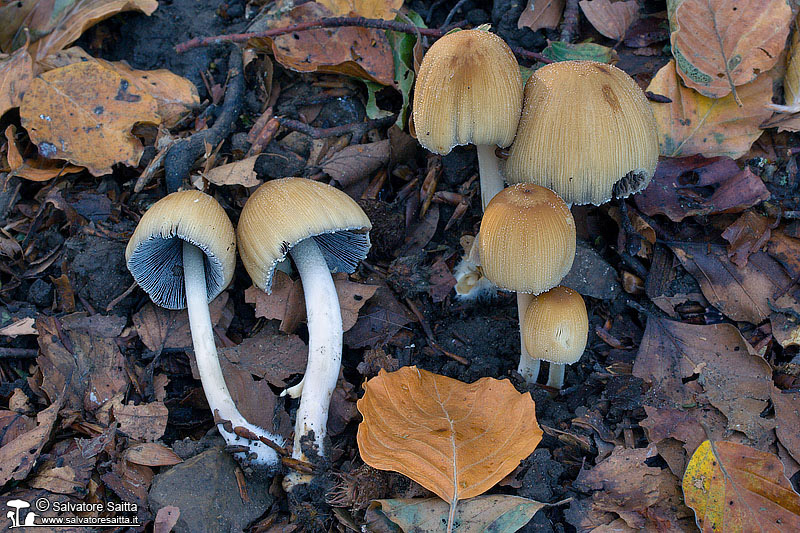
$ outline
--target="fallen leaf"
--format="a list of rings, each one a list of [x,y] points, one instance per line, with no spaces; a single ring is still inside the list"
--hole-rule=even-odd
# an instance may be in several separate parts
[[[57,400],[48,407],[39,412],[36,417],[36,427],[19,435],[11,441],[4,442],[0,450],[0,484],[4,484],[11,480],[22,480],[26,478],[34,466],[44,446],[49,440],[60,410],[63,404],[63,396],[59,396]]]
[[[731,95],[716,99],[706,97],[682,85],[678,78],[673,59],[658,71],[646,90],[669,98],[671,103],[650,102],[658,127],[660,155],[671,157],[676,157],[701,154],[707,157],[726,155],[735,159],[745,154],[762,133],[760,126],[772,113],[765,107],[772,100],[772,78],[766,74],[745,85],[736,88],[738,97],[742,104],[741,108]]]
[[[413,321],[405,307],[400,304],[385,282],[381,282],[373,298],[365,306],[354,327],[344,333],[344,343],[352,348],[358,348],[382,344],[386,342],[408,324]],[[368,280],[373,283],[379,280]]]
[[[58,176],[80,172],[84,170],[83,168],[68,164],[60,160],[53,160],[40,157],[33,159],[23,159],[16,140],[16,129],[13,125],[9,125],[5,131],[5,135],[8,142],[7,153],[7,160],[11,169],[11,175],[16,176],[33,181],[46,181]]]
[[[387,31],[386,33],[393,56],[395,85],[402,95],[403,102],[395,124],[401,131],[406,129],[412,90],[415,82],[414,57],[414,49],[419,46],[416,34],[401,32]],[[409,11],[406,16],[416,25],[421,28],[426,27],[423,19],[415,11]],[[366,82],[369,90],[371,87],[370,94],[374,98],[375,93],[383,86],[370,82]],[[371,119],[379,118],[378,113],[374,113]],[[404,22],[398,14],[397,21]],[[377,102],[375,102],[375,110],[377,110]],[[392,133],[388,135],[392,140]]]
[[[579,4],[585,16],[598,32],[608,38],[616,40],[622,40],[631,24],[638,18],[639,6],[637,0],[618,1],[613,3],[609,0],[581,0]]]
[[[154,441],[162,437],[167,426],[168,410],[161,401],[138,405],[128,404],[114,407],[113,412],[114,416],[119,424],[119,430],[134,440],[145,441]]]
[[[147,508],[147,498],[150,487],[154,477],[152,469],[146,466],[131,463],[120,457],[113,464],[111,470],[101,475],[100,477],[106,487],[110,489],[124,502],[130,502],[136,504],[142,509]]]
[[[786,43],[792,18],[792,8],[787,2],[732,2],[728,0],[670,0],[668,8],[670,19],[672,52],[681,78],[687,86],[710,98],[721,98],[735,91],[744,105],[746,98],[739,90],[739,86],[752,82],[759,74],[767,71],[775,65]],[[765,92],[769,93],[768,104],[771,97],[771,88],[765,88]]]
[[[370,177],[371,173],[389,162],[390,152],[390,141],[386,139],[374,143],[348,146],[341,150],[327,157],[320,162],[320,169],[331,177],[339,187],[344,188]]]
[[[267,381],[275,387],[282,388],[287,385],[286,380],[293,375],[302,374],[305,369],[307,357],[307,345],[296,335],[283,335],[271,334],[267,330],[263,330],[254,336],[246,339],[239,345],[232,347],[220,348],[218,353],[233,365],[251,374]]]
[[[153,529],[154,533],[170,533],[177,523],[180,516],[180,509],[175,506],[166,506],[159,509],[156,514],[154,521]]]
[[[347,16],[351,14],[367,18],[390,20],[394,20],[396,14],[403,5],[403,0],[317,0],[317,3],[325,7],[331,12],[333,16]]]
[[[723,441],[714,442],[707,440],[697,449],[687,467],[683,480],[683,490],[686,504],[695,511],[697,525],[704,532],[780,531],[800,531],[800,498],[783,474],[783,467],[776,456],[740,444]]]
[[[389,373],[383,371],[365,383],[365,395],[356,404],[364,419],[358,429],[357,438],[360,455],[366,464],[378,469],[400,472],[436,494],[454,509],[458,500],[471,498],[485,492],[517,467],[522,459],[531,454],[541,439],[543,433],[536,422],[535,407],[529,393],[519,394],[508,380],[483,378],[470,385],[411,366]],[[497,405],[503,405],[507,416],[496,417]]]
[[[33,78],[33,65],[31,57],[27,50],[27,48],[23,46],[10,55],[4,57],[0,57],[0,117],[7,111],[20,105],[21,101]]]
[[[772,105],[769,107],[777,112],[767,123],[763,127],[778,127],[778,132],[789,131],[795,132],[800,130],[800,32],[798,28],[800,24],[800,19],[795,19],[794,29],[787,55],[786,71],[783,82],[784,96],[784,106]]]
[[[458,506],[454,520],[454,531],[461,533],[514,533],[529,522],[537,511],[548,505],[533,500],[511,495],[487,495],[473,498]],[[449,507],[447,502],[437,498],[414,498],[412,499],[390,499],[376,500],[370,505],[373,509],[377,508],[388,518],[407,532],[428,533],[446,533]]]
[[[208,181],[215,185],[221,186],[226,185],[240,185],[246,187],[254,187],[263,183],[258,178],[257,173],[254,168],[259,156],[258,155],[216,167],[207,172],[203,175]]]
[[[430,268],[429,285],[427,291],[433,302],[438,303],[444,301],[456,284],[456,279],[452,274],[446,263],[443,259],[438,259]]]
[[[633,24],[627,31],[623,42],[627,46],[633,48],[645,48],[668,39],[670,34],[667,21],[663,12],[660,14],[655,14],[642,18]]]
[[[151,442],[135,445],[125,450],[124,457],[127,461],[141,465],[150,466],[170,466],[182,462],[182,459],[171,449],[159,443]]]
[[[366,302],[374,296],[379,287],[376,285],[367,285],[350,281],[348,275],[343,273],[339,273],[333,275],[336,290],[340,305],[343,325],[343,331],[347,331],[353,327],[358,319],[359,312]]]
[[[768,406],[772,391],[772,369],[764,359],[757,355],[732,324],[696,325],[682,323],[650,316],[633,366],[633,375],[653,385],[644,404],[659,408],[687,409],[691,417],[702,420],[707,415],[692,409],[698,405],[710,404],[725,416],[728,430],[743,433],[756,447],[765,448],[773,442],[775,421],[760,416]]]
[[[800,428],[800,392],[787,390],[783,391],[773,387],[772,401],[775,409],[776,430],[777,438],[795,460],[800,462],[800,433],[797,428]]]
[[[32,43],[28,49],[36,62],[54,52],[62,49],[79,38],[87,28],[118,13],[125,11],[137,10],[149,15],[159,6],[157,0],[67,0],[59,3],[54,0],[41,1],[30,0],[8,3],[0,9],[0,20],[6,21],[0,31],[0,46],[5,52],[25,44],[25,37],[21,27],[27,27],[30,31]]]
[[[16,321],[4,327],[0,328],[0,336],[6,336],[14,338],[20,335],[36,335],[39,333],[34,326],[35,322],[35,319],[31,317],[27,317]]]
[[[636,206],[647,215],[664,214],[677,223],[689,216],[741,212],[768,199],[770,194],[762,180],[747,168],[741,169],[733,159],[722,157],[707,159],[700,156],[666,159],[659,163],[655,174],[648,187],[635,196]]]
[[[97,458],[90,454],[84,454],[76,439],[59,441],[49,452],[46,460],[42,461],[38,464],[35,475],[29,480],[29,484],[33,487],[46,490],[50,492],[64,494],[73,494],[79,496],[85,495]]]
[[[517,27],[519,29],[526,27],[533,31],[545,28],[554,29],[558,27],[565,5],[565,0],[528,0],[527,4],[520,16],[518,20]]]
[[[193,345],[189,325],[188,314],[186,310],[174,311],[164,309],[148,302],[141,310],[133,315],[133,323],[141,340],[148,349],[154,352],[159,352],[166,348],[185,348]],[[228,293],[223,293],[209,304],[209,310],[213,324],[217,325],[222,317],[223,311],[229,300]]]
[[[85,166],[95,176],[111,173],[111,166],[116,163],[137,166],[143,150],[142,144],[130,131],[137,122],[158,123],[157,104],[150,95],[134,88],[129,80],[121,77],[117,73],[94,62],[74,64],[47,72],[34,79],[22,102],[20,109],[21,122],[43,157],[65,159],[77,165]]]
[[[550,41],[547,46],[542,52],[543,55],[554,61],[585,60],[614,64],[620,59],[616,51],[608,47],[593,43],[582,43],[576,44],[558,41]]]
[[[746,266],[749,256],[764,247],[771,237],[771,221],[750,211],[746,211],[733,223],[724,230],[721,236],[729,242],[728,255],[732,262],[740,267]]]

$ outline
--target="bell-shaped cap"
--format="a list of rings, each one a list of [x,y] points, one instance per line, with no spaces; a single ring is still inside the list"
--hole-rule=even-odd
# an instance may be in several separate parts
[[[236,242],[233,225],[224,210],[214,198],[197,190],[189,190],[170,194],[157,202],[144,214],[126,248],[127,265],[134,279],[156,305],[170,309],[184,309],[186,305],[182,246],[184,240],[203,250],[208,302],[212,300],[229,285],[232,279],[235,266]]]
[[[443,155],[449,153],[454,146],[467,144],[509,146],[514,139],[522,106],[523,86],[519,66],[513,53],[503,39],[490,32],[476,29],[455,31],[444,36],[434,43],[423,58],[416,81],[413,108],[413,119],[418,142],[428,150]]]
[[[576,252],[576,231],[573,216],[563,200],[551,190],[532,184],[518,184],[504,189],[491,200],[484,213],[478,238],[478,249],[483,275],[502,289],[525,293],[539,294],[559,284],[571,268]]]
[[[530,182],[550,188],[571,204],[602,204],[614,196],[625,197],[646,187],[655,172],[659,154],[656,122],[652,111],[642,90],[630,76],[614,66],[591,61],[565,61],[546,65],[535,72],[526,84],[523,111],[515,141],[502,169],[508,183]]]
[[[588,335],[588,318],[585,304],[580,294],[570,288],[558,286],[533,298],[526,310],[522,326],[522,334],[526,348],[531,357],[559,364],[571,364],[579,360],[586,347]]]
[[[332,272],[353,272],[360,261],[366,258],[370,245],[368,233],[372,226],[370,220],[358,204],[344,192],[329,185],[303,178],[286,178],[268,181],[260,186],[250,197],[242,210],[237,229],[241,259],[255,286],[269,293],[275,268],[296,244],[308,238],[314,238]]]

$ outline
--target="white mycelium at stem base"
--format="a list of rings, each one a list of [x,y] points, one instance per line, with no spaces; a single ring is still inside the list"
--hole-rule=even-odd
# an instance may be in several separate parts
[[[238,427],[240,433],[246,433],[256,438],[263,437],[281,446],[283,442],[282,438],[271,434],[245,420],[236,407],[224,380],[217,353],[207,299],[207,294],[203,252],[198,247],[183,241],[183,264],[188,315],[198,371],[209,406],[218,424],[218,428],[226,443],[233,446],[248,446],[248,452],[239,452],[235,454],[250,464],[270,466],[277,464],[278,460],[277,452],[262,442],[237,435],[234,431]]]
[[[302,395],[296,416],[293,457],[304,461],[309,460],[302,450],[304,437],[313,433],[318,455],[323,455],[330,400],[336,386],[341,364],[342,340],[343,333],[341,313],[336,289],[326,261],[314,239],[308,238],[295,245],[290,252],[300,276],[305,297],[309,337],[307,366],[303,380]],[[284,480],[284,487],[289,488],[298,483],[307,481],[308,476],[292,471]]]

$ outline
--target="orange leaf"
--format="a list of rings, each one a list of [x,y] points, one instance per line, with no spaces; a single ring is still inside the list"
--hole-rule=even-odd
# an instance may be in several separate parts
[[[19,106],[23,96],[30,84],[33,76],[33,67],[32,60],[30,55],[25,47],[22,47],[10,55],[0,59],[0,116],[10,109]]]
[[[33,181],[47,181],[57,176],[81,172],[84,168],[66,164],[64,161],[41,158],[24,160],[19,149],[15,136],[16,134],[16,129],[13,125],[9,125],[5,131],[5,135],[8,142],[7,149],[7,160],[11,170],[11,175],[16,176]]]
[[[526,27],[534,31],[544,28],[555,29],[559,24],[565,4],[565,0],[528,0],[528,4],[520,15],[517,25],[519,29]]]
[[[454,506],[457,501],[482,494],[515,469],[536,447],[543,436],[535,418],[535,406],[529,393],[521,394],[507,381],[487,377],[468,384],[411,366],[388,374],[383,370],[365,384],[365,396],[356,404],[364,419],[358,428],[357,441],[362,459],[371,467],[403,473]]]
[[[347,16],[351,13],[362,17],[389,20],[394,20],[397,12],[403,6],[403,0],[317,0],[317,3],[322,5],[328,9],[334,16]]]
[[[131,134],[131,129],[136,122],[158,123],[157,104],[152,97],[115,72],[95,62],[73,64],[47,72],[34,79],[22,102],[20,109],[21,122],[43,157],[65,159],[77,165],[85,166],[92,174],[97,176],[110,173],[112,164],[121,163],[136,167],[143,150],[140,141]]]
[[[659,145],[661,156],[678,157],[700,154],[706,157],[726,155],[735,159],[746,153],[752,144],[762,133],[759,125],[772,114],[765,106],[772,101],[772,78],[766,73],[747,85],[736,88],[743,107],[739,107],[731,95],[718,99],[708,98],[682,85],[676,72],[674,59],[669,61],[655,76],[648,87],[648,91],[668,97],[672,101],[668,103],[650,102],[658,125]]]
[[[786,43],[792,16],[792,10],[789,2],[752,0],[746,2],[727,0],[670,0],[669,5],[672,52],[677,62],[677,70],[686,85],[709,97],[716,98],[729,94],[732,90],[755,79],[759,73],[765,72],[775,65]]]
[[[639,7],[636,0],[621,1],[612,3],[610,0],[581,0],[579,4],[586,17],[598,32],[611,39],[620,40],[624,37],[625,33],[630,26],[638,17]]]
[[[782,464],[777,456],[740,444],[724,441],[712,442],[706,439],[695,452],[686,469],[683,479],[683,491],[686,504],[695,511],[697,523],[703,532],[717,532],[734,533],[746,531],[778,532],[800,531],[800,495],[793,491],[791,483],[784,477]]]

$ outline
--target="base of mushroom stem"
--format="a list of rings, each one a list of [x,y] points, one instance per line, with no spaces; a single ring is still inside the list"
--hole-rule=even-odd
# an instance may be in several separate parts
[[[315,478],[314,474],[304,473],[295,471],[291,471],[285,476],[282,482],[282,486],[285,492],[290,492],[296,487],[310,483]]]
[[[248,423],[242,426],[236,426],[232,432],[227,431],[221,422],[216,427],[228,446],[235,448],[245,447],[248,451],[239,451],[233,452],[233,456],[240,464],[263,469],[275,469],[280,463],[280,458],[275,449],[260,440],[262,437],[280,447],[285,446],[283,439],[269,433],[258,427]]]

